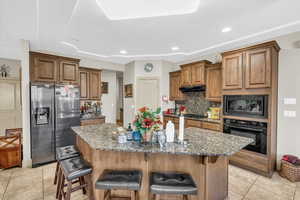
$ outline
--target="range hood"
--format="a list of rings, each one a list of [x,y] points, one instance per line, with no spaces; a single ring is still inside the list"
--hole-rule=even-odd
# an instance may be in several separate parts
[[[201,92],[205,91],[206,88],[205,85],[202,85],[198,86],[190,86],[192,87],[186,86],[179,88],[182,93],[197,92]]]

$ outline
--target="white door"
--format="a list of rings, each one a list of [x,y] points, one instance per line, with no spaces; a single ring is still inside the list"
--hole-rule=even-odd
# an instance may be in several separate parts
[[[18,80],[0,80],[0,135],[4,135],[5,133],[5,129],[10,128],[22,128],[21,119],[21,112],[20,91],[20,81]]]
[[[139,78],[137,79],[136,90],[136,109],[138,109],[145,106],[155,110],[160,106],[159,103],[159,79],[157,78]]]

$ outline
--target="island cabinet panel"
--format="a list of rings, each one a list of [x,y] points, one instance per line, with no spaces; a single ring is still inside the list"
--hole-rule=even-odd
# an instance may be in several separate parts
[[[251,50],[246,52],[245,73],[245,87],[248,88],[266,88],[271,87],[271,49],[269,48],[265,48],[261,49]]]
[[[221,102],[222,96],[222,71],[221,64],[217,64],[207,68],[206,71],[207,78],[206,79],[206,99],[210,101]]]
[[[59,78],[59,82],[71,84],[78,84],[78,79],[79,67],[78,62],[70,61],[72,60],[66,60],[60,59],[59,66],[60,75]]]
[[[58,70],[57,72],[58,66],[58,62],[55,56],[45,55],[43,55],[32,53],[30,55],[31,64],[30,65],[30,70],[31,78],[30,76],[31,81],[48,82],[54,82],[57,80],[58,76]]]
[[[173,101],[177,100],[181,100],[183,99],[183,95],[181,91],[180,92],[181,76],[181,72],[179,71],[175,71],[177,72],[170,72],[169,74],[170,86],[170,90],[169,99]]]
[[[243,53],[237,53],[235,54],[223,56],[223,63],[222,61],[223,67],[223,89],[242,89],[243,85]]]

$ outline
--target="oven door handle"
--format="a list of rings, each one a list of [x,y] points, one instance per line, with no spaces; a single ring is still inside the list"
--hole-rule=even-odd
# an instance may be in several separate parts
[[[226,126],[233,128],[241,129],[253,131],[262,132],[264,133],[266,131],[264,131],[266,128],[257,129],[253,128],[245,127],[241,127],[235,126],[224,124]]]

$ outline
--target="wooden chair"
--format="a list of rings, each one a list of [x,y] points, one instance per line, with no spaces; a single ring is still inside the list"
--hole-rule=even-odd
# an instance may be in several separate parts
[[[21,133],[19,132],[9,136],[1,136],[0,139],[0,168],[8,168],[18,166],[22,167],[21,166],[22,161],[21,154],[21,147],[22,149],[21,142]]]
[[[17,134],[22,134],[22,128],[13,128],[9,129],[6,129],[5,132],[5,136],[11,136]]]

